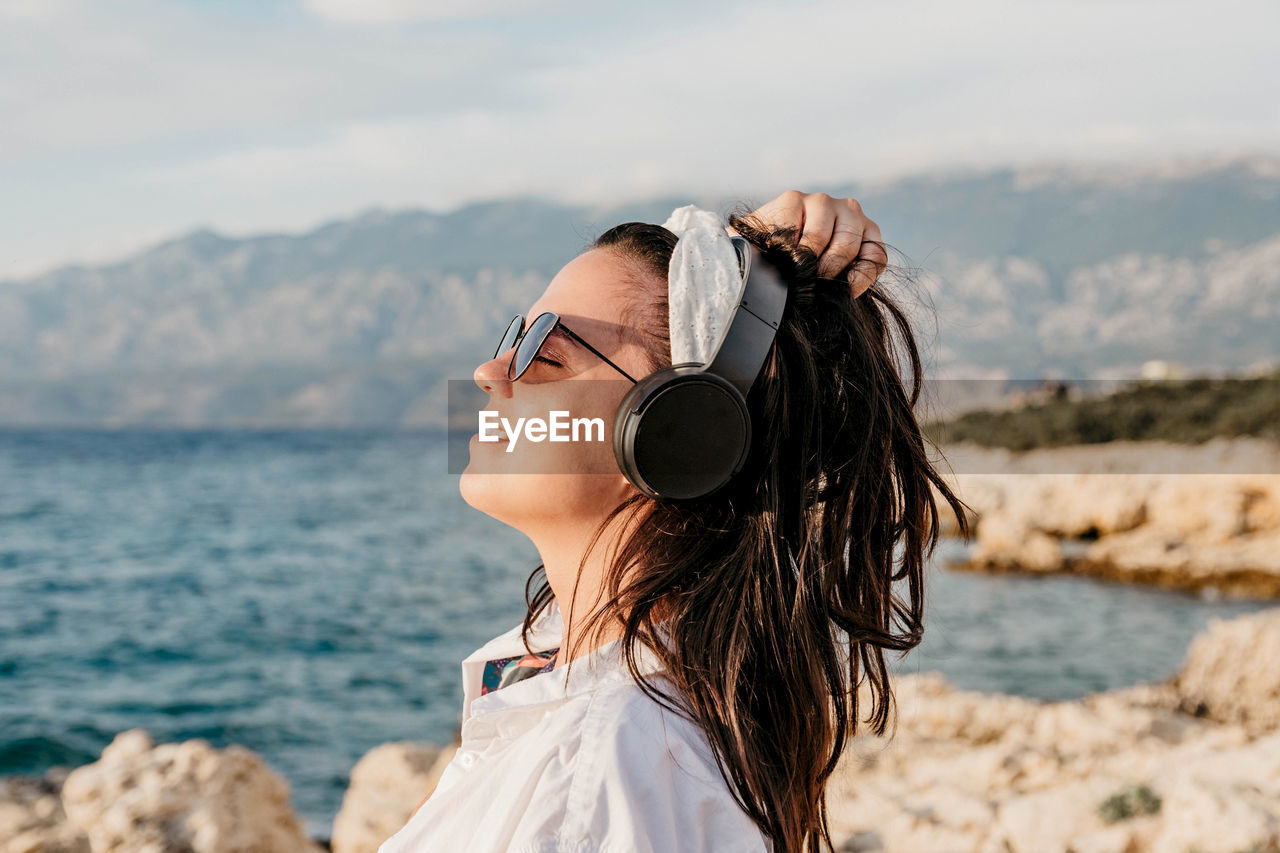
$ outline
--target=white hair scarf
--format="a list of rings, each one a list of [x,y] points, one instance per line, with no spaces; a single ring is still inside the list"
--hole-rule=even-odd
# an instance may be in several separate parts
[[[740,304],[745,284],[741,277],[738,257],[725,226],[716,214],[691,204],[674,210],[662,226],[676,234],[678,240],[670,262],[668,276],[669,328],[672,364],[692,363],[707,366],[718,348],[736,308]]]

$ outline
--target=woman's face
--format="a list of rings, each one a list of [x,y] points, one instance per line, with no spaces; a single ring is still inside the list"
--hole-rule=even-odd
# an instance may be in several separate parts
[[[618,405],[633,383],[581,344],[557,330],[544,344],[536,359],[516,383],[506,379],[511,349],[476,367],[473,380],[489,395],[484,409],[493,413],[491,424],[504,417],[513,430],[519,418],[538,419],[551,424],[554,412],[567,412],[562,421],[584,418],[602,420],[603,428],[579,429],[577,441],[534,441],[522,430],[513,441],[481,442],[477,433],[470,441],[470,462],[460,478],[460,492],[468,504],[520,530],[597,522],[622,501],[637,492],[618,469],[612,448],[612,431]],[[622,324],[627,291],[638,287],[634,266],[610,249],[592,249],[573,259],[560,270],[537,301],[525,313],[525,328],[543,311],[557,312],[566,326],[638,381],[651,371],[637,331]],[[499,425],[493,432],[505,438],[508,430]],[[562,428],[561,433],[572,438],[572,429]]]

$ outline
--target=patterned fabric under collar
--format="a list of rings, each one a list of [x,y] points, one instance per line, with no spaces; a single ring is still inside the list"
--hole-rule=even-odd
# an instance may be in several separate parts
[[[535,653],[495,659],[487,661],[484,668],[480,696],[541,673],[548,672],[554,669],[558,653],[558,648]]]

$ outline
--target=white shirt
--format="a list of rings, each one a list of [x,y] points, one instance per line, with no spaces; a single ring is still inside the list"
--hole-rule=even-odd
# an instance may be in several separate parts
[[[621,640],[615,640],[574,661],[571,676],[566,683],[567,664],[479,695],[486,660],[526,654],[518,625],[480,647],[462,662],[464,695],[461,745],[433,793],[398,832],[379,847],[377,853],[421,853],[425,851],[531,853],[701,853],[707,851],[769,853],[773,846],[733,798],[700,728],[650,699],[632,679],[620,654]],[[560,646],[564,623],[554,600],[530,631],[530,647],[536,651]],[[648,650],[636,648],[642,674],[658,673],[662,666]],[[674,693],[671,682],[656,674],[663,692]]]

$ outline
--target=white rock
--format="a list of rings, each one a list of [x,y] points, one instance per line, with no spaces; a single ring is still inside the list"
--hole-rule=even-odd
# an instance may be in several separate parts
[[[1242,724],[1251,731],[1264,732],[1280,729],[1280,607],[1229,620],[1211,619],[1205,631],[1198,634],[1189,647],[1184,665],[1174,681],[1181,698],[1183,709],[1193,713],[1202,712],[1217,721]]]
[[[72,770],[62,789],[62,802],[70,824],[87,836],[94,853],[185,850],[195,853],[256,853],[260,851],[311,853],[321,849],[306,836],[291,807],[288,784],[252,751],[236,745],[218,751],[201,739],[152,747],[150,737],[139,729],[119,734],[97,762]]]
[[[333,853],[374,853],[383,841],[403,827],[417,807],[433,789],[439,777],[437,764],[443,752],[439,745],[403,741],[382,744],[367,752],[353,768],[341,809],[334,822],[331,843]],[[455,747],[448,750],[451,756]]]

